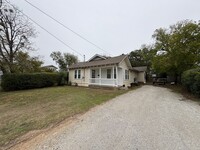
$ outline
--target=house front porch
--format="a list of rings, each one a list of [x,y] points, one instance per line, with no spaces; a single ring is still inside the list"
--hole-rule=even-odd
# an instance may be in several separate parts
[[[90,70],[90,74],[89,85],[107,86],[117,87],[121,85],[123,81],[118,80],[123,76],[119,74],[122,73],[122,69],[116,66],[110,66],[112,67],[107,67],[91,68]]]

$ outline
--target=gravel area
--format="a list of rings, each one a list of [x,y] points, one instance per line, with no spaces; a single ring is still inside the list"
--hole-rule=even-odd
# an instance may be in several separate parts
[[[188,101],[189,100],[182,101],[183,97],[180,95],[172,92],[168,89],[159,87],[146,85],[136,90],[129,92],[91,110],[83,115],[79,116],[74,120],[57,128],[53,131],[39,136],[34,140],[21,144],[13,149],[52,150],[166,150],[178,150],[176,149],[185,150],[200,150],[200,107],[196,102]]]

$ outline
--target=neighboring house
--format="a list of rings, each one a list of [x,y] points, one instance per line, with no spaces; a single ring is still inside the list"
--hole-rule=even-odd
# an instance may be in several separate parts
[[[58,68],[52,65],[46,65],[48,66],[44,66],[41,68],[45,71],[47,71],[56,72]]]
[[[116,87],[125,86],[127,87],[131,85],[131,83],[138,82],[146,83],[145,76],[145,67],[138,67],[132,68],[131,64],[129,60],[128,55],[122,55],[115,57],[106,57],[96,54],[98,55],[93,56],[91,59],[86,62],[82,62],[69,66],[69,81],[73,83],[71,84],[76,84],[79,86],[88,86],[92,85],[103,86],[109,86]]]

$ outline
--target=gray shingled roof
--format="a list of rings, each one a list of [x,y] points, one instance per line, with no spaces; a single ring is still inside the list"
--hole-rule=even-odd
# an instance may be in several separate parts
[[[51,68],[49,67],[57,69],[59,69],[53,65],[48,65],[46,66],[42,66],[42,68]]]
[[[118,64],[124,59],[128,56],[126,55],[120,55],[120,56],[108,58],[104,60],[93,61],[89,62],[82,62],[75,64],[72,65],[68,68],[71,69],[84,68],[91,67],[100,66],[113,65]]]
[[[140,67],[133,67],[133,70],[140,72],[146,71],[147,70],[147,66],[142,66]]]

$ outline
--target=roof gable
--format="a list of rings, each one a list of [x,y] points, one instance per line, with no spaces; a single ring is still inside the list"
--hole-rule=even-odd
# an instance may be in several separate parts
[[[95,55],[91,58],[88,60],[88,62],[95,61],[108,59],[105,57],[97,54]]]
[[[129,68],[132,69],[132,66],[128,57],[127,56],[124,60]]]

